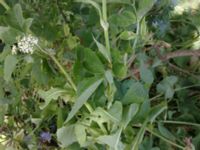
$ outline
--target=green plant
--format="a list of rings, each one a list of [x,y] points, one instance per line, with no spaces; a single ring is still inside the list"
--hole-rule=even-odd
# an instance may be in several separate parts
[[[200,53],[198,49],[194,51],[193,42],[198,46],[200,21],[198,21],[199,13],[193,10],[185,11],[185,15],[175,14],[173,10],[175,5],[173,0],[72,0],[67,1],[61,0],[46,1],[38,0],[1,0],[0,14],[0,36],[2,48],[0,55],[0,133],[0,149],[10,148],[15,149],[58,149],[77,150],[81,149],[98,150],[108,149],[121,150],[163,150],[174,149],[191,150],[200,148],[199,128],[200,124],[199,109],[199,59]]]

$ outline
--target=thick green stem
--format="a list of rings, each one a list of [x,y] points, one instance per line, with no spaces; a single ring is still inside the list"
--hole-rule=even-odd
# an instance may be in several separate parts
[[[107,0],[102,0],[102,17],[104,17],[100,19],[103,19],[101,22],[104,32],[104,36],[105,40],[106,48],[110,56],[110,47],[109,34],[108,29],[109,31],[109,24],[107,20]]]
[[[77,90],[77,89],[74,83],[69,75],[65,70],[63,67],[53,55],[49,55],[51,58],[56,64],[60,70],[66,78],[67,79],[69,83],[76,92]]]
[[[4,0],[0,0],[0,4],[7,10],[11,9],[10,8]]]
[[[56,56],[54,56],[51,54],[50,54],[44,50],[38,45],[36,45],[40,50],[42,52],[50,57],[58,67],[63,75],[64,75],[71,86],[76,92],[77,90],[76,86],[73,81],[69,75],[65,70],[63,67],[55,57]]]

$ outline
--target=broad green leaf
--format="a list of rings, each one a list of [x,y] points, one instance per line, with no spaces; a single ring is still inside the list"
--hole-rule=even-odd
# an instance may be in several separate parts
[[[154,78],[152,73],[150,69],[149,69],[142,63],[141,67],[140,68],[140,76],[143,81],[149,85],[151,85],[153,82]]]
[[[151,9],[157,0],[138,0],[138,3],[137,16],[140,21]]]
[[[128,106],[124,109],[122,122],[124,130],[126,128],[131,121],[138,111],[139,109],[139,105],[137,104],[130,104],[132,105]]]
[[[149,120],[152,124],[156,118],[157,117],[165,110],[167,109],[167,103],[165,102],[162,103],[157,105],[152,108],[151,109],[149,115]]]
[[[136,36],[136,34],[134,32],[130,31],[123,31],[119,36],[120,39],[125,40],[131,40],[135,38]]]
[[[85,126],[84,126],[80,124],[76,124],[75,127],[75,134],[78,141],[81,146],[83,146],[86,141],[86,136],[87,138],[86,134],[86,130]]]
[[[76,100],[74,105],[73,105],[72,109],[69,114],[66,121],[64,122],[67,122],[73,118],[74,116],[84,104],[90,97],[95,91],[99,86],[102,83],[103,79],[100,79],[96,81],[86,88],[80,95]]]
[[[99,58],[96,53],[91,50],[86,48],[85,50],[84,48],[84,65],[86,69],[92,73],[103,73],[104,71],[104,66],[100,59]]]
[[[148,100],[148,93],[142,84],[138,82],[135,83],[134,82],[126,93],[122,100],[122,103],[125,104],[140,103],[144,102],[147,98]]]
[[[18,62],[17,58],[15,58],[17,57],[13,55],[9,55],[5,58],[4,67],[4,77],[5,81],[9,82],[11,80],[11,76],[16,67],[16,66]]]
[[[65,148],[77,141],[77,140],[74,129],[76,127],[73,125],[69,125],[71,126],[65,126],[57,130],[57,134],[56,132],[58,142],[59,142],[61,147],[64,148]]]
[[[58,98],[59,97],[66,93],[66,90],[61,89],[57,88],[53,88],[47,91],[39,90],[38,92],[39,96],[45,100],[45,101],[44,103],[40,105],[40,109],[44,109],[52,100],[57,100]]]
[[[110,52],[107,50],[105,46],[100,43],[93,37],[93,38],[97,45],[98,49],[109,63],[111,63],[111,59]]]
[[[97,138],[97,140],[99,143],[106,144],[111,148],[115,149],[113,150],[118,150],[120,145],[120,141],[121,143],[120,138],[122,130],[121,128],[119,129],[118,130],[115,134],[101,136]]]

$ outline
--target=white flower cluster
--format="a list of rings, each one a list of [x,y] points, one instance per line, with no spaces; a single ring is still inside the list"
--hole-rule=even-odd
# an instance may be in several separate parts
[[[18,41],[17,46],[15,45],[13,45],[12,50],[12,54],[17,54],[17,50],[18,51],[22,53],[28,53],[32,54],[34,51],[34,46],[38,44],[38,38],[31,35],[28,35],[23,37]]]

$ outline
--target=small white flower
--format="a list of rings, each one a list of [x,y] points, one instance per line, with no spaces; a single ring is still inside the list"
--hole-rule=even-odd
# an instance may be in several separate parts
[[[15,44],[14,46],[13,44],[12,49],[11,51],[12,55],[16,55],[17,53],[17,48]]]
[[[22,53],[28,53],[32,54],[34,51],[34,46],[38,44],[38,38],[31,35],[29,35],[22,37],[19,41],[18,39],[17,47],[18,45],[18,49],[16,46],[13,46],[12,53],[15,54],[16,54],[17,50],[21,52]]]

